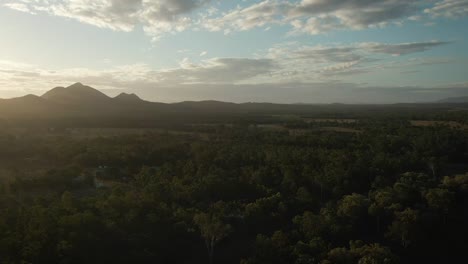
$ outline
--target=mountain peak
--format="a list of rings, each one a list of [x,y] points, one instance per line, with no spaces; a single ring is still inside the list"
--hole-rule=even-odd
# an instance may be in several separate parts
[[[18,101],[30,103],[39,102],[43,100],[45,100],[44,99],[36,95],[31,94],[27,94],[27,95],[20,97],[18,97],[10,99],[10,100],[14,101]]]
[[[83,83],[78,82],[76,83],[75,83],[65,88],[65,89],[72,90],[89,90],[96,91],[100,92],[98,90],[89,86],[85,85],[81,84]]]
[[[108,96],[97,90],[91,87],[81,84],[83,83],[79,83],[79,82],[65,88],[63,87],[57,87],[49,91],[42,95],[42,98],[46,99],[60,103],[81,103],[79,104],[86,103],[96,103],[111,99]]]
[[[141,101],[141,97],[140,99],[136,94],[132,93],[125,93],[123,92],[121,93],[115,97],[113,98],[122,101]]]
[[[79,82],[76,83],[75,83],[71,85],[68,87],[67,88],[82,87],[86,86],[81,83]]]

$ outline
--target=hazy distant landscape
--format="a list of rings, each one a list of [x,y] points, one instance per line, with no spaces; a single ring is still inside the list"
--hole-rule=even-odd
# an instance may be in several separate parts
[[[0,264],[160,263],[165,264],[359,264],[467,263],[468,259],[468,0],[332,0],[245,0],[241,1],[177,0],[0,0]]]
[[[144,101],[134,94],[121,94],[112,98],[91,87],[77,83],[67,87],[54,88],[40,96],[29,95],[0,101],[0,253],[3,263],[210,263],[446,263],[462,259],[468,246],[465,238],[468,233],[466,226],[468,190],[468,103],[450,100],[423,104],[389,104],[385,105],[232,103],[213,101],[185,102],[168,104]]]
[[[284,116],[322,118],[351,118],[359,116],[398,114],[423,118],[425,113],[438,112],[443,113],[453,111],[455,115],[466,110],[468,103],[462,98],[448,99],[430,103],[408,104],[310,104],[236,103],[216,101],[188,101],[172,104],[144,101],[135,94],[122,93],[112,98],[93,88],[80,83],[76,83],[66,88],[60,87],[53,88],[41,96],[29,95],[16,98],[0,100],[0,116],[7,120],[38,120],[48,122],[72,120],[79,123],[81,118],[83,123],[100,120],[110,126],[125,126],[125,121],[130,122],[132,126],[162,126],[155,121],[162,120],[173,123],[193,123],[209,121],[219,122],[223,119],[226,124],[233,120],[240,120],[252,117],[264,117],[272,116],[272,118]],[[191,117],[191,121],[186,119],[187,115]]]

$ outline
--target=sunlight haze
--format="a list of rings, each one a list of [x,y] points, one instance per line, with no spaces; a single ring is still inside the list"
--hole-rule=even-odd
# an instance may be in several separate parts
[[[154,0],[34,0],[0,0],[0,98],[9,98],[31,94],[40,95],[57,86],[68,86],[76,82],[82,82],[112,96],[125,92],[135,93],[146,100],[164,102],[211,99],[234,102],[328,103],[338,102],[351,103],[425,102],[468,95],[468,0],[409,1],[405,0],[349,1],[304,0],[300,1],[268,0],[264,1]]]

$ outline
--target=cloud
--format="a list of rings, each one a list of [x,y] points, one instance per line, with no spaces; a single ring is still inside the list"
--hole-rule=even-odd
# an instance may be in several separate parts
[[[425,5],[424,1],[413,0],[303,0],[298,2],[274,0],[266,0],[243,7],[238,7],[217,17],[205,19],[200,22],[204,27],[211,31],[223,31],[227,34],[233,31],[243,31],[261,27],[267,28],[271,25],[282,25],[289,24],[292,28],[290,34],[311,34],[313,35],[336,30],[359,30],[371,27],[382,27],[392,23],[400,23],[406,20],[414,20],[422,12]]]
[[[356,69],[355,66],[356,66],[361,62],[357,61],[349,61],[351,62],[347,62],[336,64],[331,66],[325,67],[319,72],[324,75],[329,75],[333,76],[340,75],[351,75],[365,73],[369,72],[369,70],[364,69],[360,68]]]
[[[189,27],[191,20],[190,14],[195,10],[208,3],[210,0],[37,0],[33,1],[27,1],[6,4],[7,7],[26,12],[45,12],[52,15],[73,19],[84,23],[103,28],[119,31],[130,32],[138,25],[142,25],[145,32],[155,40],[159,38],[165,33],[172,33],[182,31]]]
[[[3,60],[0,60],[0,81],[5,81],[21,90],[25,87],[34,89],[56,85],[65,82],[74,82],[79,81],[105,87],[132,82],[179,85],[186,84],[246,84],[298,82],[305,83],[320,80],[342,80],[350,76],[359,75],[394,69],[405,70],[412,70],[416,67],[438,64],[458,63],[450,58],[411,58],[403,62],[394,60],[391,55],[404,55],[428,50],[449,43],[441,41],[431,41],[429,42],[399,43],[392,44],[380,43],[358,43],[345,45],[339,44],[324,46],[308,46],[293,42],[276,45],[254,58],[217,58],[205,59],[195,63],[186,58],[180,61],[178,67],[170,69],[155,69],[145,64],[140,63],[128,65],[111,67],[105,70],[95,70],[84,68],[74,68],[54,70],[48,69],[41,69],[39,66]],[[207,55],[203,51],[200,56]]]
[[[34,14],[30,9],[25,3],[5,3],[4,6],[14,10],[27,13]]]
[[[340,44],[334,44],[326,46],[307,46],[296,43],[287,43],[275,46],[270,48],[265,56],[275,60],[280,67],[270,75],[270,79],[274,79],[296,81],[311,81],[326,78],[337,78],[380,71],[396,67],[414,67],[424,65],[430,65],[444,63],[453,63],[452,60],[428,59],[406,62],[404,66],[401,62],[394,61],[391,56],[414,54],[412,53],[422,52],[451,43],[440,41],[430,41],[428,42],[400,43],[391,44],[385,43],[357,43],[344,45]]]
[[[25,77],[27,78],[32,77],[40,77],[40,73],[36,72],[28,71],[24,71],[10,70],[6,70],[0,69],[0,73],[6,74],[10,74],[17,77]]]
[[[359,74],[360,81],[377,74],[398,74],[403,71],[424,70],[425,67],[436,64],[459,63],[460,61],[450,58],[424,57],[394,58],[393,55],[403,55],[426,51],[450,43],[441,41],[428,41],[426,42],[400,43],[361,43],[308,46],[295,42],[289,42],[276,45],[253,58],[217,58],[203,59],[199,62],[193,62],[188,57],[181,60],[178,67],[170,69],[155,69],[143,63],[110,67],[104,70],[96,70],[85,68],[44,69],[39,66],[4,60],[0,60],[0,90],[43,91],[52,87],[77,82],[86,83],[100,89],[125,89],[129,87],[154,87],[166,87],[164,98],[171,101],[175,98],[193,99],[197,96],[191,88],[203,90],[204,85],[212,89],[201,94],[199,99],[206,99],[216,95],[218,99],[225,98],[213,87],[242,87],[246,89],[251,86],[256,92],[269,87],[276,92],[271,94],[265,90],[264,97],[273,100],[273,94],[285,96],[274,100],[290,100],[287,93],[281,93],[291,88],[291,102],[302,101],[300,95],[308,96],[313,94],[305,87],[317,87],[328,91],[338,83],[347,83]],[[261,93],[251,95],[238,94],[232,98],[261,100]],[[332,101],[339,96],[338,92],[332,96],[327,92],[329,97],[323,99]],[[321,93],[318,89],[313,96]],[[348,95],[357,100],[361,98]],[[228,94],[233,93],[220,89]],[[148,90],[148,97],[152,93]],[[171,95],[169,87],[173,90]]]
[[[1,60],[0,58],[0,69],[31,69],[35,67],[35,65],[19,62],[7,60]]]
[[[228,58],[217,58],[205,60],[198,64],[190,62],[186,57],[180,63],[180,67],[173,69],[166,69],[156,70],[145,64],[136,64],[117,66],[104,70],[96,70],[85,68],[72,68],[56,70],[41,69],[24,65],[12,63],[7,64],[0,61],[0,82],[8,83],[8,88],[17,88],[18,90],[31,89],[42,89],[59,85],[69,82],[81,82],[95,85],[99,88],[122,87],[130,83],[150,83],[156,85],[176,85],[200,83],[209,84],[220,84],[249,82],[251,79],[261,75],[267,75],[278,68],[274,60],[268,59]],[[17,67],[10,66],[17,65]]]
[[[304,47],[297,50],[292,53],[296,58],[303,59],[311,59],[316,62],[320,62],[324,63],[329,62],[350,62],[362,60],[362,56],[356,53],[357,48],[353,47],[327,47],[317,46],[315,47]]]
[[[301,45],[297,43],[288,43],[275,46],[269,49],[265,56],[275,60],[280,67],[278,70],[272,73],[270,79],[286,80],[299,82],[316,80],[331,77],[335,75],[343,75],[347,72],[357,74],[365,72],[361,70],[357,71],[355,67],[363,67],[365,63],[369,63],[372,59],[365,57],[369,54],[364,54],[359,48],[351,45],[307,46]]]
[[[326,46],[320,45],[313,46],[301,45],[296,42],[291,42],[289,43],[277,44],[268,50],[267,57],[276,59],[283,58],[294,60],[303,60],[314,63],[348,62],[364,59],[363,58],[362,54],[359,54],[360,50],[356,45],[345,45],[331,44]]]
[[[162,82],[181,83],[235,83],[253,78],[257,76],[267,74],[276,69],[278,67],[273,60],[269,59],[228,58],[216,58],[203,61],[203,64],[193,64],[188,59],[184,59],[181,63],[181,67],[176,69],[162,71],[155,73],[156,78]]]
[[[320,32],[326,30],[345,28],[357,29],[361,29],[373,26],[384,25],[394,20],[407,18],[419,10],[419,1],[397,0],[303,0],[301,3],[290,11],[290,16],[313,16],[313,19],[309,19],[306,24],[309,32]]]
[[[393,44],[371,43],[363,43],[359,45],[362,48],[371,52],[376,53],[381,53],[395,55],[403,55],[420,52],[426,51],[433,48],[444,45],[450,44],[452,42],[434,41],[428,42],[421,42],[409,43]]]
[[[144,25],[143,29],[148,35],[152,36],[153,40],[158,40],[164,33],[174,33],[184,31],[186,30],[194,23],[191,17],[186,15],[210,2],[210,0],[155,0],[151,1],[147,0],[143,0],[143,4],[142,9],[139,13],[140,22]],[[118,0],[123,1],[125,0]]]
[[[210,31],[223,31],[226,33],[233,31],[243,31],[252,29],[257,27],[261,27],[266,25],[277,24],[281,23],[281,19],[280,16],[285,13],[286,10],[290,8],[291,4],[286,3],[273,0],[266,0],[252,5],[245,8],[237,7],[237,8],[226,13],[219,17],[211,18],[207,18],[200,22],[202,26]]]
[[[431,15],[435,17],[459,18],[468,16],[468,1],[466,0],[445,0],[440,2],[436,3],[434,7],[425,9],[424,12]]]
[[[204,51],[200,53],[200,57],[206,56],[208,53],[207,51]]]
[[[323,15],[319,17],[312,17],[306,20],[296,19],[290,22],[290,23],[293,28],[289,35],[306,34],[315,35],[339,29],[343,29],[344,27],[336,18],[328,15]]]
[[[194,63],[186,59],[182,60],[179,67],[174,69],[156,70],[145,64],[119,65],[106,70],[96,70],[84,68],[77,68],[54,70],[42,69],[32,65],[4,61],[0,63],[0,97],[20,96],[29,93],[41,94],[52,87],[65,86],[78,81],[100,89],[111,95],[115,95],[123,91],[136,93],[148,100],[170,102],[188,100],[203,100],[210,99],[240,102],[250,101],[292,103],[331,103],[335,102],[356,103],[380,103],[433,101],[447,97],[466,96],[468,92],[468,84],[450,84],[433,87],[390,87],[358,84],[348,81],[335,79],[336,77],[367,73],[379,70],[372,64],[367,64],[366,60],[347,62],[336,62],[326,63],[304,69],[301,63],[309,60],[303,58],[283,60],[280,56],[275,59],[219,58],[205,60],[200,63]],[[393,65],[400,71],[408,68],[404,65]],[[422,62],[410,60],[410,66]],[[336,51],[343,52],[343,50],[330,48],[330,52]],[[353,51],[358,50],[358,43]]]
[[[227,34],[237,31],[244,31],[260,28],[268,30],[277,25],[290,27],[289,35],[306,34],[319,34],[339,30],[359,30],[376,27],[383,27],[390,24],[401,24],[408,20],[423,23],[433,23],[425,20],[429,17],[459,18],[468,16],[468,0],[441,0],[437,1],[409,0],[303,0],[297,1],[275,0],[267,0],[251,2],[245,1],[232,10],[220,10],[216,7],[220,2],[208,0],[33,0],[10,0],[3,6],[23,12],[34,13],[44,12],[53,15],[72,19],[101,28],[127,32],[131,31],[140,25],[146,34],[156,41],[166,34],[173,34],[191,29],[196,30],[204,29],[210,31],[223,32]]]

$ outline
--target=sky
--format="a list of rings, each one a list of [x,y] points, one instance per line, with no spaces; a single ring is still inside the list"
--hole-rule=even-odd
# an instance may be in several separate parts
[[[8,98],[32,94],[40,95],[54,87],[65,86],[78,82],[94,87],[111,96],[124,92],[135,93],[147,101],[174,102],[190,100],[218,100],[234,102],[323,103],[370,103],[425,102],[450,97],[468,96],[468,0],[301,0],[293,1],[271,0],[5,0],[0,0],[0,98]]]

